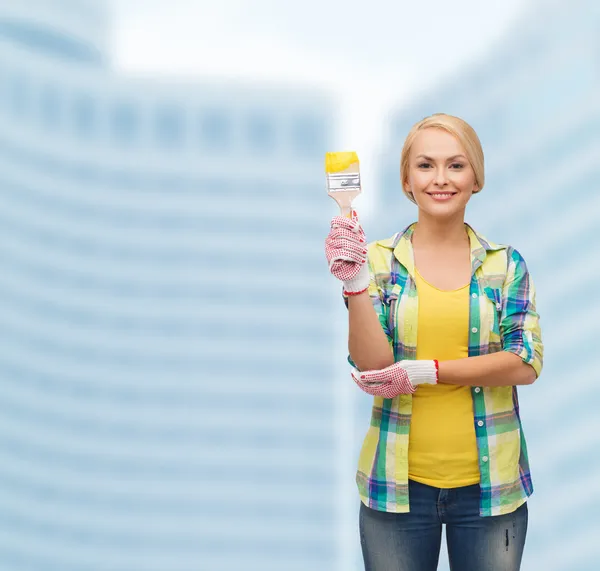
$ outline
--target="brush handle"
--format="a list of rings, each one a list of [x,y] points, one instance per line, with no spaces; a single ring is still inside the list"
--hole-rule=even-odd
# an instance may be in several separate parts
[[[357,190],[340,192],[335,192],[329,191],[328,194],[330,197],[334,199],[340,209],[340,215],[347,218],[351,219],[352,215],[353,205],[352,206],[353,201],[360,193],[360,189]]]

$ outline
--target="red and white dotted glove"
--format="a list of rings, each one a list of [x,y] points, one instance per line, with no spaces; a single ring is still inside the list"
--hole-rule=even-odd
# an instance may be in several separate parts
[[[360,371],[353,369],[351,373],[353,379],[360,389],[368,394],[388,398],[393,398],[400,394],[413,394],[419,384],[438,384],[438,360],[404,360],[380,370]]]
[[[368,288],[370,280],[367,258],[367,244],[364,232],[358,220],[357,214],[353,210],[351,219],[340,216],[333,217],[331,221],[331,230],[325,241],[325,252],[331,274],[344,283],[344,292],[349,295],[361,293]]]

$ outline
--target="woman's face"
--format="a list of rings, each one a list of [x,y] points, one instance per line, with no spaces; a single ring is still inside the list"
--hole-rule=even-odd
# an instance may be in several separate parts
[[[459,141],[447,131],[435,128],[426,128],[418,133],[413,142],[409,158],[407,183],[405,183],[407,191],[412,192],[419,209],[433,217],[447,217],[464,212],[467,204],[474,191],[478,190],[475,180],[475,174]]]

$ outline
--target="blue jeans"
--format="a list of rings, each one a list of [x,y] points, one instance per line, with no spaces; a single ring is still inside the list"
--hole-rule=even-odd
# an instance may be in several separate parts
[[[526,535],[528,518],[527,503],[523,504],[514,512],[506,515],[483,517],[479,515],[480,488],[479,484],[451,489],[440,489],[409,480],[410,513],[390,513],[374,510],[361,503],[359,518],[361,544],[366,571],[435,571],[438,564],[442,533],[442,524],[446,524],[446,534],[450,568],[454,571],[519,571]]]

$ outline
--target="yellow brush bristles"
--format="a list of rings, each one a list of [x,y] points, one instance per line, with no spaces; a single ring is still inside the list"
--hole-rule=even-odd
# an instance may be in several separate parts
[[[358,157],[356,152],[332,152],[326,153],[325,160],[325,173],[334,173],[343,171],[351,165],[355,163],[359,163]]]

